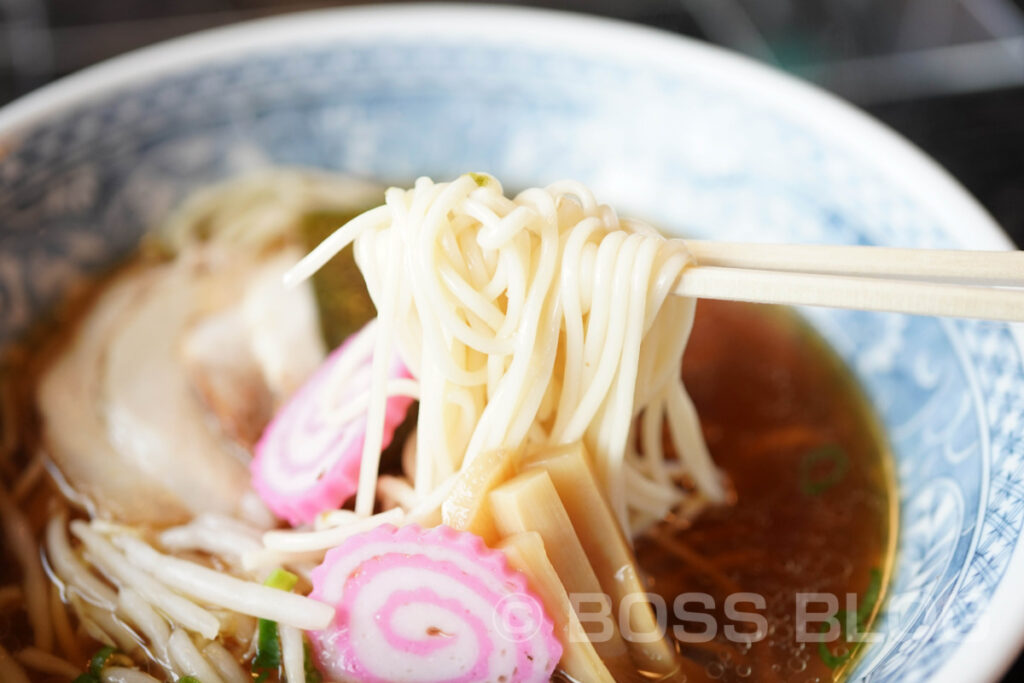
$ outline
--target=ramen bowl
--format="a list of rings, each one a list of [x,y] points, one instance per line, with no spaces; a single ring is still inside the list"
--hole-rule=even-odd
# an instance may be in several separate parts
[[[445,179],[468,170],[486,170],[514,189],[572,177],[590,185],[603,200],[679,234],[727,240],[992,249],[1009,248],[1011,243],[959,185],[910,145],[844,103],[793,79],[718,49],[648,29],[592,18],[522,9],[419,5],[357,8],[295,15],[202,33],[118,58],[42,89],[0,112],[0,344],[15,343],[73,287],[130,253],[147,227],[158,223],[189,191],[222,178],[270,165],[315,166],[402,184],[422,174]],[[995,680],[1017,654],[1024,631],[1024,558],[1020,539],[1024,516],[1024,333],[1007,324],[807,308],[804,313],[840,353],[861,383],[885,425],[895,460],[900,520],[894,574],[886,607],[853,680]]]

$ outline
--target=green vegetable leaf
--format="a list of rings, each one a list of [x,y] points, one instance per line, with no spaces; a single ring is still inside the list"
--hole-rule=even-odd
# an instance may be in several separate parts
[[[192,676],[185,676],[179,679],[178,683],[202,683],[198,679]]]
[[[850,465],[849,457],[841,447],[835,444],[829,444],[812,450],[805,454],[800,463],[800,486],[804,494],[810,496],[817,496],[841,482],[848,472]],[[821,473],[822,467],[829,467],[825,472]]]

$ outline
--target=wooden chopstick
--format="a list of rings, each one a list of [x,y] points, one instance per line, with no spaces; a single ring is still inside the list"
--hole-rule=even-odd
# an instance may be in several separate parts
[[[701,266],[708,266],[808,273],[896,278],[1013,286],[1024,286],[1024,251],[988,251],[909,249],[884,247],[734,243],[696,240],[685,240],[687,247]]]
[[[895,279],[743,268],[696,265],[684,271],[674,293],[681,296],[779,304],[819,306],[1007,321],[1024,321],[1024,290],[1019,290]]]

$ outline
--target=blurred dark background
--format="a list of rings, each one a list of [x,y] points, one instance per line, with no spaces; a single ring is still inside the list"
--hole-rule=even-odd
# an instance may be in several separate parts
[[[988,209],[1019,244],[1024,247],[1024,0],[542,0],[504,3],[558,8],[613,17],[667,29],[731,48],[815,82],[858,105],[919,145],[957,177]],[[0,105],[61,76],[120,53],[161,40],[210,27],[284,12],[356,3],[311,0],[0,0]],[[1019,661],[1005,680],[1024,681],[1024,661]]]
[[[528,0],[504,4],[532,5],[598,14],[659,27],[729,47],[813,81],[860,106],[916,143],[940,162],[984,204],[1020,246],[1024,244],[1024,0]],[[319,0],[0,0],[0,105],[51,80],[134,48],[204,28],[285,12],[356,3]]]

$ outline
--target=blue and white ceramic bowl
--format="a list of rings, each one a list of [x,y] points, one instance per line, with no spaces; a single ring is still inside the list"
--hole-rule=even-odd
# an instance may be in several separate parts
[[[510,187],[535,185],[566,177],[582,180],[621,210],[685,232],[723,239],[1005,249],[1009,241],[957,184],[909,145],[841,102],[796,81],[719,50],[661,33],[602,20],[525,10],[434,6],[389,6],[297,15],[200,34],[120,58],[46,88],[0,111],[0,343],[14,339],[73,283],[123,254],[188,191],[224,176],[267,164],[308,164],[401,183],[425,173],[440,178],[475,169],[491,171]],[[886,422],[898,461],[901,525],[895,583],[881,629],[887,636],[868,650],[855,675],[859,680],[994,680],[1016,654],[1024,631],[1024,386],[1023,331],[1004,324],[821,310],[807,312],[859,376]]]

